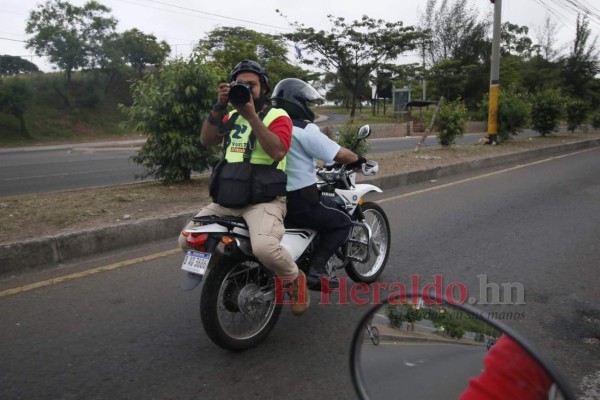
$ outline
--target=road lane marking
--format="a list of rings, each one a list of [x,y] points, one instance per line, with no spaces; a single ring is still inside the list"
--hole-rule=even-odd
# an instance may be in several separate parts
[[[575,155],[593,150],[597,150],[597,146],[592,148],[586,149],[571,153],[551,157],[546,159],[540,160],[525,164],[523,164],[501,170],[456,181],[440,185],[395,196],[390,197],[375,201],[377,203],[382,203],[421,194],[432,191],[445,188],[464,183],[488,177],[497,175],[508,172],[539,164],[558,159]]]
[[[113,270],[164,257],[180,253],[182,249],[175,249],[153,254],[138,258],[123,261],[60,277],[38,282],[31,284],[0,291],[0,298],[9,296],[25,292],[39,288],[49,286],[76,279],[102,272]],[[592,148],[553,157],[525,164],[520,165],[502,170],[457,181],[429,188],[394,196],[376,201],[376,203],[381,203],[424,193],[472,181],[478,179],[496,175],[558,159],[571,156],[593,150],[598,148]]]
[[[25,292],[39,288],[53,285],[95,274],[130,266],[143,262],[150,261],[175,254],[182,253],[182,249],[178,248],[133,259],[123,261],[71,274],[22,286],[0,291],[0,298],[9,296]]]

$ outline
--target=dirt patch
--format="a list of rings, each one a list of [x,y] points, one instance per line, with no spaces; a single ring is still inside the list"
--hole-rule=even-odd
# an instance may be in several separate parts
[[[123,222],[198,210],[210,201],[207,191],[207,176],[201,176],[182,184],[168,185],[152,182],[73,191],[5,197],[0,197],[0,243],[13,242],[47,236],[57,235],[100,226],[108,226]],[[586,133],[527,139],[518,138],[499,146],[479,145],[458,145],[446,149],[436,148],[423,148],[417,153],[413,151],[404,151],[373,154],[369,157],[379,162],[379,176],[388,175],[486,158],[494,156],[600,137],[600,132]]]

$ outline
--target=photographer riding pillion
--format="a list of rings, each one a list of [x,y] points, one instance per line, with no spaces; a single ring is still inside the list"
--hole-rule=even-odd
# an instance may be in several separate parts
[[[291,144],[292,122],[284,110],[269,106],[266,101],[269,85],[266,72],[258,62],[250,60],[242,60],[230,71],[231,83],[220,83],[218,87],[218,98],[200,131],[200,141],[203,146],[223,144],[223,159],[213,168],[209,189],[213,202],[202,209],[196,216],[207,216],[211,215],[243,217],[248,227],[254,255],[266,267],[270,269],[285,282],[291,282],[292,312],[300,316],[308,307],[310,301],[303,272],[299,270],[289,253],[280,243],[285,231],[283,221],[286,211],[286,154]],[[182,249],[188,250],[185,236],[180,235],[179,244]],[[229,102],[235,108],[231,112],[226,112]],[[195,224],[191,221],[188,226]]]

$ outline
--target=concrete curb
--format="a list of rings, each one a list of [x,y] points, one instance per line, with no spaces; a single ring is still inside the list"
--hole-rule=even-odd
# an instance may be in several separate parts
[[[194,213],[182,213],[87,230],[74,233],[0,245],[0,275],[27,268],[38,268],[116,249],[162,239],[173,238],[174,242],[181,229]],[[517,162],[524,162],[588,148],[600,146],[600,139],[592,139],[503,155],[445,166],[387,176],[361,180],[375,185],[383,189],[388,189],[403,185],[425,182],[456,174],[492,167],[496,167]]]

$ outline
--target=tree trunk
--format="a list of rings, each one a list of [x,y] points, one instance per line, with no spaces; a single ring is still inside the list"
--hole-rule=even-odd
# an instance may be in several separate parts
[[[66,76],[66,82],[65,87],[68,88],[70,86],[71,82],[72,75],[72,71],[71,69],[67,69],[65,72]]]
[[[356,113],[356,102],[357,98],[355,94],[353,94],[352,97],[351,105],[350,118],[354,118]]]
[[[17,116],[19,120],[21,129],[21,133],[23,137],[27,138],[31,138],[31,135],[30,135],[26,126],[25,119],[23,114],[21,114]]]

